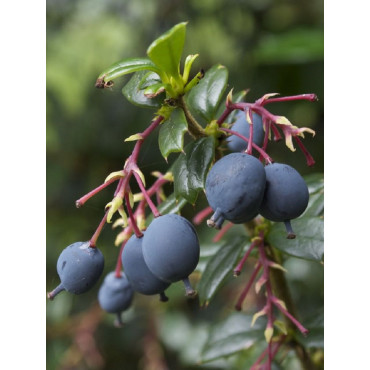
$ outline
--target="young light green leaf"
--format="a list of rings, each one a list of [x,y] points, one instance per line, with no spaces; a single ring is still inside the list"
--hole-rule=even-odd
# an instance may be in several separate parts
[[[162,155],[166,160],[170,153],[175,152],[181,152],[183,149],[184,139],[184,135],[187,130],[187,122],[184,114],[182,110],[176,108],[172,113],[169,119],[161,125],[158,138],[159,146]]]
[[[104,182],[105,183],[113,179],[118,179],[124,177],[125,175],[123,170],[119,170],[121,171],[116,171],[109,174],[106,178]]]
[[[128,101],[133,104],[141,107],[150,108],[159,108],[163,100],[160,96],[153,98],[149,98],[144,95],[143,85],[144,87],[147,81],[146,79],[150,80],[154,74],[149,74],[145,71],[141,71],[135,73],[131,78],[127,84],[123,87],[122,92]]]
[[[274,331],[273,327],[269,327],[265,329],[264,333],[266,342],[269,343],[270,343],[271,340],[273,336]]]
[[[143,138],[141,134],[139,133],[137,134],[135,134],[130,136],[123,141],[127,142],[132,141],[142,140]]]
[[[112,222],[112,218],[115,212],[122,206],[123,200],[121,197],[114,197],[112,201],[107,204],[105,208],[109,208],[109,210],[107,216],[107,223],[111,223]]]
[[[246,237],[240,236],[225,242],[218,250],[208,261],[206,265],[200,281],[197,287],[201,305],[205,304],[207,305],[213,297],[216,292],[222,285],[227,277],[231,277],[234,266],[243,249],[247,242]]]
[[[323,233],[324,229],[324,222],[322,218],[318,217],[305,217],[305,216],[291,221],[292,225],[297,237],[294,239],[286,239],[286,231],[283,223],[274,223],[271,228],[269,233],[267,235],[267,241],[274,247],[289,255],[309,260],[322,261],[324,252],[324,237]]]
[[[185,41],[186,29],[186,22],[183,22],[176,25],[162,35],[154,41],[152,43],[147,50],[147,55],[151,60],[159,69],[167,74],[176,78],[179,77],[179,66]],[[167,80],[162,82],[168,82]]]
[[[115,63],[103,71],[99,76],[96,82],[96,87],[101,88],[106,87],[106,84],[115,79],[126,74],[144,70],[149,70],[154,72],[159,73],[160,71],[150,59],[146,58],[132,58],[128,59],[125,59],[119,62]]]
[[[259,342],[264,339],[264,328],[266,320],[262,320],[256,324],[252,329],[251,326],[252,316],[241,313],[233,313],[227,317],[224,321],[214,326],[210,332],[208,339],[203,349],[201,358],[202,362],[208,362],[222,357],[231,355],[239,351],[243,351],[255,345]]]
[[[205,181],[209,168],[214,158],[215,142],[213,137],[207,137],[196,140],[185,147],[185,153],[181,153],[173,164],[172,171],[174,178],[174,186],[175,196],[185,198],[189,203],[194,204],[200,191],[204,189]]]
[[[287,330],[286,326],[284,322],[279,320],[275,320],[274,322],[274,326],[275,326],[285,335],[287,335]]]
[[[207,123],[216,118],[217,109],[227,86],[228,75],[228,71],[223,65],[215,65],[206,72],[204,76],[197,85],[190,90],[186,100],[190,110],[198,116],[205,122],[202,123]]]

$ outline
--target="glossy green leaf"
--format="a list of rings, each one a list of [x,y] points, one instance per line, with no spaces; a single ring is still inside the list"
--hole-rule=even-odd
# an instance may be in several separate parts
[[[186,31],[186,22],[183,22],[176,25],[153,42],[147,50],[147,54],[151,60],[157,66],[166,73],[171,76],[179,77],[179,66],[185,41]]]
[[[262,319],[256,323],[252,328],[251,326],[252,316],[241,313],[232,313],[222,322],[214,326],[210,332],[208,339],[203,349],[201,359],[202,362],[206,362],[214,360],[221,357],[228,356],[237,352],[246,350],[264,339],[264,332],[265,320]]]
[[[186,99],[190,109],[193,112],[207,123],[216,118],[218,107],[227,86],[228,75],[228,71],[223,65],[215,65],[205,73],[205,75],[195,87],[191,89]]]
[[[145,71],[141,71],[135,73],[131,78],[127,84],[123,87],[122,92],[128,101],[135,105],[142,107],[152,108],[156,108],[160,107],[163,98],[159,97],[153,98],[149,98],[144,95],[144,90],[140,88],[140,84],[143,83],[143,77],[148,73]]]
[[[181,152],[183,149],[184,139],[184,135],[187,130],[187,122],[184,114],[182,110],[176,108],[172,113],[169,119],[162,124],[160,129],[158,138],[159,142],[159,147],[162,155],[166,160],[170,153],[175,152]]]
[[[324,220],[320,217],[302,217],[291,221],[293,229],[296,234],[296,239],[287,239],[285,227],[283,223],[275,223],[271,226],[271,230],[267,235],[267,239],[270,244],[285,253],[289,255],[309,260],[322,261],[324,252]]]
[[[201,304],[208,304],[216,292],[222,285],[226,278],[233,275],[232,272],[244,246],[247,244],[247,239],[241,236],[232,239],[225,242],[212,257],[208,261],[197,288]]]
[[[189,203],[194,204],[200,191],[204,189],[205,181],[209,168],[214,158],[215,144],[213,137],[205,137],[188,144],[185,148],[184,153],[181,153],[173,164],[172,171],[174,178],[174,189],[176,198],[181,197],[185,198]]]
[[[170,213],[176,213],[180,211],[187,203],[186,199],[180,198],[181,199],[176,199],[174,193],[171,194],[171,195],[167,197],[167,199],[160,203],[157,207],[158,211],[162,215]],[[151,213],[150,215],[147,219],[147,224],[148,224],[153,220],[153,216]]]
[[[112,65],[105,70],[99,75],[98,80],[103,80],[104,82],[108,82],[117,78],[124,75],[135,72],[145,70],[149,70],[158,73],[161,71],[154,64],[152,61],[147,58],[132,58],[130,59],[125,59]]]

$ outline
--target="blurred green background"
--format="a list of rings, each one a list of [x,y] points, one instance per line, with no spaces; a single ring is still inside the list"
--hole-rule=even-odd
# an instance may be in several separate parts
[[[317,93],[319,102],[292,102],[268,106],[271,112],[287,116],[293,124],[314,128],[316,137],[307,136],[304,142],[316,161],[314,168],[308,168],[299,149],[293,154],[281,143],[272,143],[269,152],[274,159],[291,164],[303,174],[323,171],[323,0],[283,0],[161,0],[104,0],[48,0],[47,6],[47,288],[48,292],[60,282],[55,267],[60,252],[68,245],[76,241],[89,239],[102,219],[105,204],[112,199],[112,189],[106,189],[80,209],[75,208],[75,200],[102,183],[109,172],[120,170],[134,143],[124,143],[124,138],[143,130],[151,119],[153,111],[132,106],[125,100],[120,91],[128,76],[111,89],[99,90],[93,87],[100,72],[112,63],[124,58],[145,56],[146,49],[155,38],[179,22],[188,21],[185,55],[200,53],[192,71],[209,68],[216,63],[224,64],[229,70],[229,88],[234,87],[235,92],[249,87],[248,101],[253,101],[266,93],[278,92],[282,95]],[[47,302],[47,369],[189,369],[198,368],[219,369],[242,368],[247,352],[205,365],[198,365],[199,354],[208,332],[214,323],[230,314],[243,282],[230,279],[207,310],[198,308],[196,302],[186,302],[181,284],[173,284],[168,292],[169,304],[160,304],[157,297],[136,296],[134,306],[123,315],[126,325],[121,331],[112,326],[113,318],[100,310],[96,298],[98,286],[82,296],[61,293],[53,302]],[[323,302],[322,268],[314,263],[295,260],[290,263],[289,283],[301,309],[311,311]],[[149,181],[152,170],[166,171],[167,166],[157,147],[156,134],[144,144],[139,164]],[[114,269],[118,250],[113,244],[117,232],[106,226],[97,244],[105,256],[105,273]],[[191,206],[185,206],[184,215],[190,217],[194,211]],[[214,232],[200,230],[205,241]],[[200,208],[206,204],[200,199]],[[177,156],[172,153],[170,162]],[[303,288],[306,296],[300,295]]]

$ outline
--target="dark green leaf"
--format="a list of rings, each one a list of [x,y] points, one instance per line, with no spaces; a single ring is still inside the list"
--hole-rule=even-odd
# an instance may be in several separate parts
[[[141,107],[156,108],[160,106],[163,100],[159,97],[153,98],[147,98],[144,94],[144,90],[140,89],[140,83],[142,82],[143,78],[147,73],[146,71],[141,71],[135,73],[131,78],[127,84],[123,87],[122,92],[125,97],[133,104]]]
[[[245,237],[240,236],[225,242],[211,258],[209,259],[197,288],[201,304],[208,304],[209,302],[225,280],[227,276],[232,276],[232,272],[235,266],[235,264],[240,254],[247,242]]]
[[[187,103],[191,111],[192,111],[198,115],[207,123],[216,118],[217,109],[227,85],[228,75],[228,71],[223,65],[215,65],[205,73],[205,75],[198,85],[191,89],[187,97]]]
[[[172,113],[169,119],[162,124],[160,129],[158,138],[159,142],[159,147],[162,155],[166,160],[170,153],[175,152],[181,152],[183,149],[184,139],[184,135],[187,130],[187,122],[184,114],[181,109],[175,109]]]
[[[274,223],[272,226],[270,231],[267,235],[267,239],[270,244],[285,253],[297,257],[309,260],[322,261],[324,252],[324,237],[323,233],[324,229],[324,220],[320,217],[302,217],[291,221],[292,227],[296,234],[296,239],[287,239],[285,227],[283,223]]]
[[[180,198],[181,199],[176,199],[174,193],[172,193],[166,200],[161,203],[157,206],[158,212],[162,215],[170,213],[176,213],[180,211],[187,203],[186,199]],[[149,224],[153,219],[153,215],[151,214],[147,219],[147,223]]]
[[[132,58],[130,59],[125,59],[112,65],[105,70],[99,75],[98,80],[103,78],[105,82],[107,82],[124,75],[135,72],[145,70],[149,70],[155,72],[160,72],[158,68],[154,65],[152,61],[147,58]]]
[[[185,198],[189,203],[194,204],[200,191],[204,189],[205,180],[210,166],[214,157],[215,143],[213,137],[206,137],[197,140],[189,144],[185,148],[185,154],[181,153],[173,164],[172,171],[174,178],[174,189],[176,198],[181,197]]]
[[[184,45],[186,32],[186,22],[177,24],[168,31],[154,41],[149,47],[147,51],[147,54],[152,61],[163,71],[168,74],[175,77],[179,76],[179,65]]]
[[[239,313],[233,313],[223,322],[214,326],[211,331],[208,339],[203,349],[201,358],[202,362],[207,362],[224,356],[228,356],[237,352],[248,349],[260,341],[264,339],[264,331],[265,321],[263,318],[259,318],[253,327],[251,328],[252,316]]]

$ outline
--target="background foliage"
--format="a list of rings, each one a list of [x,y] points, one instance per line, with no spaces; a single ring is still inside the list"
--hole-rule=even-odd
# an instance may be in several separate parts
[[[292,123],[313,128],[317,133],[313,140],[308,134],[305,143],[316,160],[314,168],[306,167],[304,157],[298,150],[293,155],[282,143],[272,144],[271,156],[276,160],[292,165],[304,175],[323,171],[323,1],[252,0],[156,1],[143,0],[129,1],[109,0],[51,1],[47,3],[47,272],[47,291],[51,290],[59,280],[54,267],[59,254],[64,247],[75,241],[89,239],[100,221],[105,205],[111,196],[109,189],[95,197],[79,210],[75,208],[74,201],[103,181],[106,175],[121,168],[125,159],[131,152],[134,143],[123,143],[125,138],[144,129],[151,118],[151,111],[131,106],[122,95],[119,82],[110,90],[95,90],[94,81],[103,68],[120,59],[145,55],[146,48],[155,38],[178,22],[189,21],[184,54],[200,53],[193,68],[207,70],[216,63],[224,64],[229,70],[229,85],[237,90],[251,88],[248,99],[252,101],[269,92],[278,92],[282,95],[293,95],[308,92],[316,93],[320,99],[318,103],[294,102],[271,106],[272,113],[287,116]],[[158,369],[167,367],[180,369],[205,368],[214,369],[243,368],[253,354],[248,350],[200,366],[200,353],[209,335],[220,332],[225,319],[231,320],[230,326],[240,327],[237,314],[231,313],[244,280],[234,279],[230,276],[207,309],[200,309],[197,302],[186,301],[181,283],[173,284],[169,290],[170,303],[159,304],[157,297],[136,296],[134,308],[125,313],[126,326],[121,330],[114,329],[111,315],[105,315],[96,304],[97,287],[82,296],[62,294],[53,302],[47,302],[47,368],[54,369]],[[323,269],[319,263],[290,258],[284,265],[289,271],[287,277],[302,318],[323,304]],[[149,181],[152,170],[165,171],[168,165],[161,156],[154,134],[145,144],[139,164]],[[106,273],[114,268],[118,251],[113,245],[115,234],[107,225],[99,240],[99,246],[106,258]],[[222,245],[212,241],[215,231],[200,227],[203,262]],[[191,217],[195,210],[188,204],[183,210],[183,216]],[[295,363],[288,356],[284,367],[294,369]],[[246,309],[254,307],[253,296],[247,303]],[[170,165],[177,156],[172,154],[167,157]],[[199,199],[199,209],[206,204]],[[206,347],[204,354],[211,357]]]

